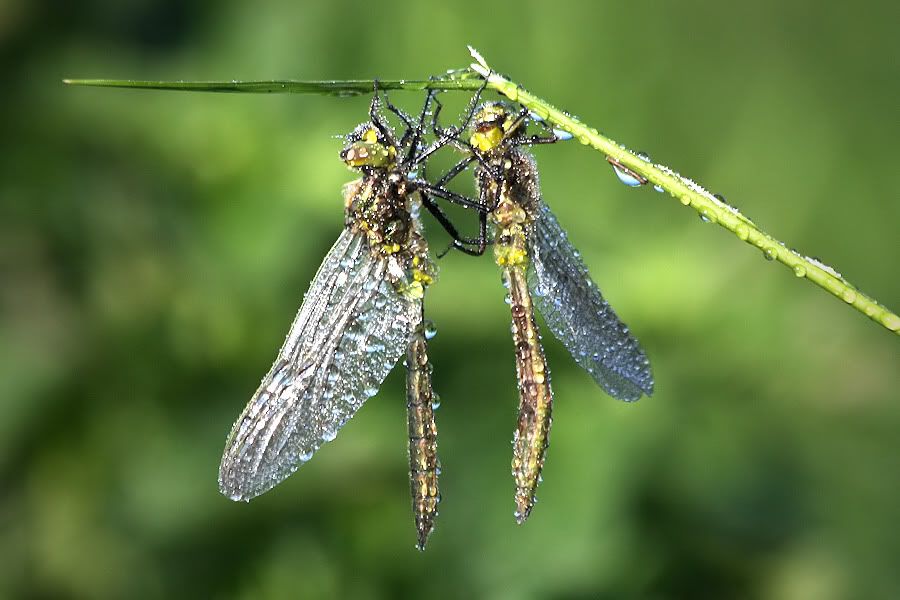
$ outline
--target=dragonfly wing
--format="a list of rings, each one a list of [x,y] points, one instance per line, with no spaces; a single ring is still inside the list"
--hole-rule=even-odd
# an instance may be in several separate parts
[[[586,370],[607,393],[622,400],[635,401],[645,394],[652,395],[654,383],[648,360],[643,350],[603,297],[590,276],[586,267],[547,205],[540,201],[535,221],[528,233],[528,248],[531,259],[529,267],[529,283],[535,303],[550,329],[569,351],[577,363]]]
[[[332,440],[368,397],[374,394],[407,347],[410,337],[421,319],[421,301],[407,298],[397,293],[389,278],[390,259],[372,253],[365,235],[344,230],[317,272],[277,359],[235,424],[227,441],[219,472],[220,492],[235,500],[248,500],[268,490],[286,478],[313,455],[324,442]]]

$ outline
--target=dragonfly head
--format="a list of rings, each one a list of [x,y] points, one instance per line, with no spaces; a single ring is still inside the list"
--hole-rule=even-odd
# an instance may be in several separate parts
[[[489,152],[500,146],[505,139],[521,131],[525,124],[525,119],[519,119],[516,112],[510,104],[502,102],[487,102],[478,107],[472,118],[472,134],[469,141],[471,145],[481,152]]]
[[[340,153],[340,157],[348,167],[357,169],[370,168],[386,169],[392,167],[396,160],[396,150],[394,146],[386,141],[378,130],[370,123],[364,123],[358,127],[346,137],[346,144]]]

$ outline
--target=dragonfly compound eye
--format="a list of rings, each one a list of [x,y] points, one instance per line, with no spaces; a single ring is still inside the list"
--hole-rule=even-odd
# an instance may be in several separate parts
[[[340,154],[340,158],[351,168],[369,167],[382,168],[390,167],[394,162],[396,155],[396,150],[392,147],[386,147],[379,142],[359,141],[351,144],[343,149]]]

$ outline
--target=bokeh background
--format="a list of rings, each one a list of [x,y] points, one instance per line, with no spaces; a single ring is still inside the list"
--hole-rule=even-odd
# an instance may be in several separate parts
[[[538,505],[526,526],[515,526],[509,465],[516,400],[508,311],[493,261],[452,254],[441,261],[441,280],[429,292],[427,310],[441,332],[432,343],[443,471],[441,516],[426,553],[416,552],[408,492],[403,374],[400,367],[338,437],[284,484],[249,504],[234,504],[217,493],[216,474],[226,432],[274,358],[311,276],[342,226],[341,184],[353,178],[336,157],[342,134],[364,119],[368,98],[194,94],[65,88],[62,77],[213,79],[422,77],[468,64],[467,42],[479,48],[496,68],[624,143],[706,184],[788,244],[831,263],[854,283],[895,310],[900,309],[897,100],[900,82],[897,2],[538,2],[240,2],[3,0],[0,4],[0,477],[0,597],[436,598],[893,598],[899,595],[900,354],[895,336],[662,194],[620,185],[601,156],[573,143],[537,149],[545,194],[613,306],[639,337],[652,360],[657,382],[655,397],[628,406],[603,395],[554,340],[546,338],[556,395],[554,430]],[[397,91],[395,101],[413,111],[422,97]],[[467,99],[445,94],[452,115]],[[435,248],[447,238],[429,221]]]

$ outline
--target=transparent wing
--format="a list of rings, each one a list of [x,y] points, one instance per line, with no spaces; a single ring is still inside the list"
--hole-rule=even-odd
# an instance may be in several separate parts
[[[569,242],[566,234],[546,204],[540,201],[536,220],[528,234],[528,248],[531,259],[529,267],[529,283],[535,303],[553,333],[569,351],[577,363],[586,370],[607,393],[622,400],[631,401],[639,399],[642,394],[652,395],[654,383],[648,360],[639,344],[602,296],[578,253]]]
[[[406,349],[410,337],[421,319],[421,301],[404,298],[396,292],[388,277],[389,260],[371,253],[365,235],[344,231],[326,257],[314,279],[275,363],[236,422],[227,441],[219,472],[220,492],[235,500],[248,500],[268,490],[289,476],[325,442],[334,439],[338,431],[370,396],[374,395],[389,372]]]

